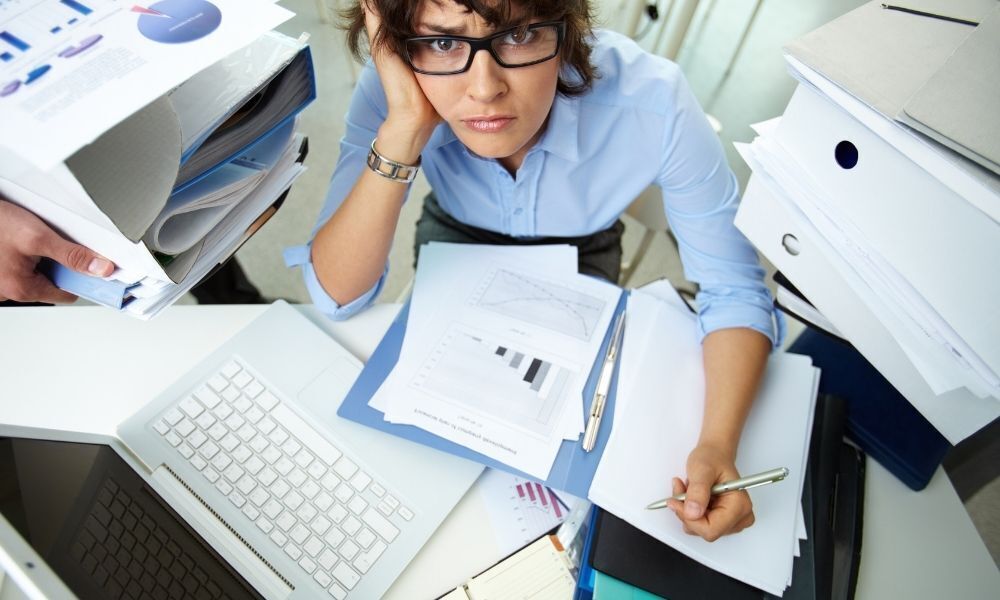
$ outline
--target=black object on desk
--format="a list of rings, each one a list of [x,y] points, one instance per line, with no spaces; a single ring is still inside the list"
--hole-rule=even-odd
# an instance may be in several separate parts
[[[860,556],[864,479],[864,453],[842,441],[845,422],[845,403],[838,398],[822,395],[818,398],[803,497],[803,503],[808,539],[800,543],[800,556],[794,560],[792,586],[785,591],[782,600],[850,600],[853,596]],[[601,511],[595,520],[590,562],[593,568],[627,583],[671,600],[706,600],[720,598],[731,600],[758,600],[774,597],[758,589],[719,573],[680,553],[605,511]]]
[[[811,356],[815,365],[821,369],[820,394],[832,394],[844,399],[846,403],[846,435],[863,450],[909,487],[918,491],[925,487],[952,446],[916,408],[903,396],[851,345],[807,327],[787,351]]]

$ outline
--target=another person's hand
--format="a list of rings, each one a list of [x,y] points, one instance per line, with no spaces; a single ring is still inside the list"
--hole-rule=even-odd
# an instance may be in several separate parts
[[[381,23],[381,18],[369,2],[362,0],[366,18],[366,27],[371,46],[371,55],[385,92],[387,101],[388,115],[383,128],[389,127],[392,131],[393,142],[397,142],[397,138],[410,136],[416,138],[417,156],[433,130],[442,120],[440,116],[428,100],[420,86],[413,71],[403,59],[384,45],[371,43]],[[388,144],[390,140],[379,139],[382,144]],[[389,155],[396,160],[404,159]]]
[[[35,271],[36,266],[42,257],[50,258],[75,271],[89,275],[104,277],[109,276],[114,269],[113,263],[85,247],[66,240],[35,215],[22,207],[0,199],[0,301],[9,300],[25,302],[68,303],[75,301],[76,296],[55,287],[50,280]]]
[[[713,485],[739,478],[739,474],[734,463],[734,457],[719,449],[705,445],[698,445],[689,455],[687,463],[687,483],[673,477],[673,494],[686,493],[686,501],[669,500],[668,507],[681,519],[685,533],[700,536],[711,543],[724,535],[736,533],[752,525],[754,521],[751,499],[746,491],[733,492],[712,496],[710,490]]]

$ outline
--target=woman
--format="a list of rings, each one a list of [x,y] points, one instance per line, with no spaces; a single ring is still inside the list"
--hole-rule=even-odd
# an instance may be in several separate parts
[[[753,524],[750,497],[744,492],[709,498],[712,484],[739,477],[734,464],[739,437],[771,347],[778,340],[772,306],[754,250],[733,225],[738,190],[719,143],[676,65],[643,51],[627,38],[608,32],[592,33],[590,8],[586,0],[527,2],[500,0],[370,0],[347,11],[349,41],[356,56],[366,32],[373,59],[361,75],[351,103],[339,159],[313,241],[291,257],[291,264],[302,264],[313,301],[333,318],[344,318],[370,303],[381,288],[400,210],[417,169],[422,167],[433,189],[417,227],[417,246],[430,240],[508,244],[571,243],[579,247],[579,271],[616,281],[620,261],[621,213],[648,184],[660,185],[688,278],[700,284],[698,299],[706,379],[705,415],[700,439],[687,460],[687,483],[673,479],[674,492],[687,491],[687,501],[670,504],[687,531],[710,541]]]

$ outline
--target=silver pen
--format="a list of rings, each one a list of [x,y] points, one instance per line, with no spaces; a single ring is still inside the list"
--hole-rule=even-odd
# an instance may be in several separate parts
[[[729,492],[749,489],[755,487],[777,482],[783,480],[788,476],[789,472],[787,468],[782,467],[770,470],[745,477],[717,484],[711,488],[711,494],[716,495]],[[687,498],[685,493],[681,493],[665,499],[649,504],[646,508],[650,510],[659,509],[667,507],[669,500],[674,500],[683,501]]]
[[[583,450],[589,452],[593,449],[596,439],[610,387],[613,372],[617,356],[623,335],[625,311],[623,309],[618,315],[613,333],[601,369],[589,413],[589,417],[585,430],[582,443]]]

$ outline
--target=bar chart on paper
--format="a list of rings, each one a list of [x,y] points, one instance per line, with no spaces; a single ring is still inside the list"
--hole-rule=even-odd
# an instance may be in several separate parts
[[[460,325],[453,325],[433,348],[411,383],[413,387],[450,402],[459,404],[501,422],[506,422],[539,435],[549,435],[560,416],[569,380],[578,370],[538,357],[536,352],[512,347],[507,344],[489,340],[482,334]]]
[[[493,268],[482,280],[469,300],[470,304],[586,341],[593,335],[606,304],[604,300],[565,286],[557,284],[529,275],[502,268]]]
[[[93,21],[118,8],[118,4],[111,0],[0,0],[0,75],[6,67],[14,67],[35,57],[43,57],[56,48],[71,41],[71,32],[86,21]]]
[[[516,550],[563,522],[577,500],[572,496],[551,489],[537,482],[527,480],[498,470],[488,470],[482,477],[480,487],[502,550],[506,553]]]

